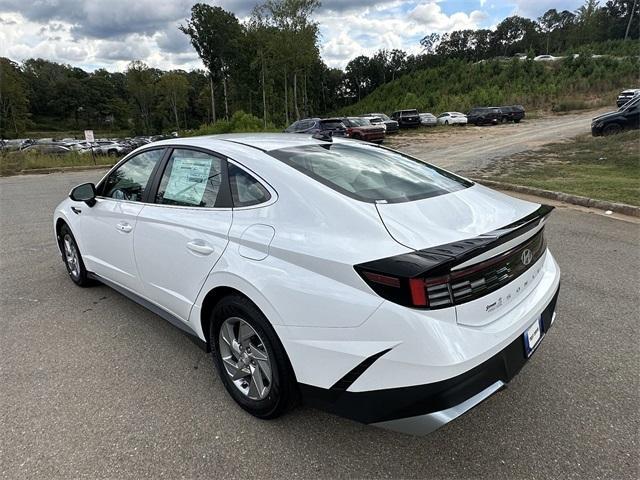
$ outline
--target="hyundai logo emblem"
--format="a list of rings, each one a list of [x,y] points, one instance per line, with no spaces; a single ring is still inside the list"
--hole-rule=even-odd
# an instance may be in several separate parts
[[[524,266],[526,266],[530,264],[533,258],[533,255],[531,250],[530,249],[526,249],[522,252],[521,256],[521,260]]]

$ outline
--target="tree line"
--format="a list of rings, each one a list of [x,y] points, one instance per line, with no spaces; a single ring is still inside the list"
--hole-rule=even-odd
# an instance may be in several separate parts
[[[249,19],[243,23],[232,13],[219,7],[198,3],[192,7],[190,17],[178,27],[190,40],[206,69],[186,72],[182,70],[164,71],[150,67],[140,61],[132,61],[124,72],[112,72],[102,69],[92,72],[42,59],[29,59],[20,64],[0,57],[0,136],[17,136],[31,129],[52,130],[89,128],[109,130],[124,130],[139,134],[194,128],[231,117],[234,112],[243,111],[259,117],[264,125],[284,125],[302,117],[343,111],[384,85],[410,73],[431,70],[456,75],[465,69],[460,66],[453,70],[445,65],[461,65],[519,53],[529,55],[586,52],[637,57],[640,28],[640,7],[637,0],[610,0],[602,5],[596,0],[589,0],[575,12],[550,10],[536,20],[515,16],[507,17],[492,30],[484,29],[455,31],[442,35],[426,32],[421,41],[422,53],[410,55],[403,51],[383,49],[371,56],[359,56],[351,60],[344,70],[328,67],[320,56],[318,24],[312,19],[320,4],[319,0],[267,0],[254,8]],[[384,104],[401,103],[402,98],[389,98]]]

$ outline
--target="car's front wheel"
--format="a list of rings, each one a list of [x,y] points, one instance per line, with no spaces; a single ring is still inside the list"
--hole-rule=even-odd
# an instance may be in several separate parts
[[[84,263],[74,236],[67,225],[63,225],[60,230],[59,239],[60,248],[67,271],[73,282],[82,287],[90,285],[91,281],[88,277]]]
[[[214,362],[227,391],[242,408],[256,417],[266,419],[278,417],[294,405],[297,400],[297,388],[294,375],[285,352],[275,332],[262,312],[247,298],[237,295],[233,295],[223,298],[214,309],[210,326],[209,338]]]
[[[613,135],[621,133],[623,129],[621,125],[617,123],[613,123],[606,125],[603,130],[603,134],[606,135]]]

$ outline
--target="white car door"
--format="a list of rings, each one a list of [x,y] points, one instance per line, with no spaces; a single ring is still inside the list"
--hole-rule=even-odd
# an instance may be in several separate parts
[[[77,223],[82,241],[84,261],[88,270],[104,278],[139,293],[141,286],[133,253],[133,236],[136,226],[137,217],[143,206],[143,199],[155,170],[159,165],[165,150],[165,148],[147,150],[133,156],[108,175],[97,187],[96,202],[91,208],[84,204],[78,214]]]
[[[226,248],[233,215],[224,159],[204,151],[181,147],[173,149],[166,163],[151,204],[145,205],[138,217],[135,235],[135,257],[142,280],[145,297],[183,321],[187,321],[191,309],[206,278]]]

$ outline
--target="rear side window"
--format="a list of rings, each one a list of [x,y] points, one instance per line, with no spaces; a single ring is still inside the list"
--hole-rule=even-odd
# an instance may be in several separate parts
[[[228,165],[229,179],[231,191],[234,207],[244,207],[256,205],[263,203],[269,200],[271,196],[267,189],[257,180],[252,176],[240,168],[230,162]]]
[[[404,202],[442,195],[469,187],[472,183],[438,168],[396,152],[373,146],[332,143],[287,148],[268,152],[272,156],[301,172],[341,193],[361,201],[395,203]]]
[[[222,160],[209,154],[197,151],[185,149],[174,149],[163,174],[156,196],[156,203],[169,205],[212,208],[216,206],[221,185]]]

